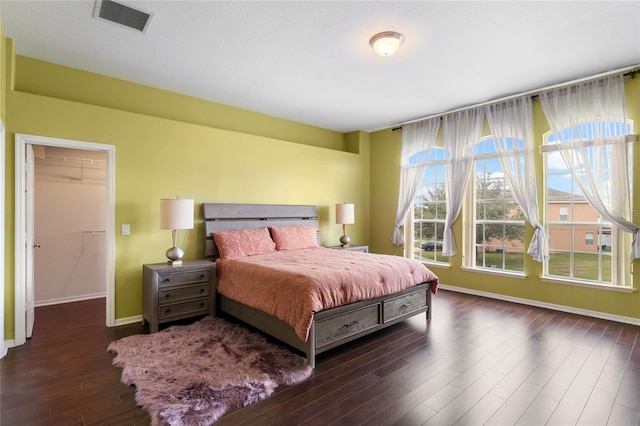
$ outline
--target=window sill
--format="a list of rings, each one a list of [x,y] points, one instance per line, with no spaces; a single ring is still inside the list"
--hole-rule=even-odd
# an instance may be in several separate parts
[[[468,272],[480,273],[484,274],[495,275],[499,276],[520,279],[524,279],[528,277],[523,273],[502,270],[498,269],[480,268],[462,267],[461,270]]]
[[[628,293],[635,293],[638,289],[631,287],[626,287],[592,283],[577,281],[573,281],[559,278],[551,277],[542,277],[540,281],[547,282],[557,284],[567,285],[590,288],[595,289]]]
[[[442,262],[428,261],[430,260],[420,259],[421,260],[415,259],[417,260],[423,264],[428,266],[431,267],[437,267],[446,269],[450,269],[451,265],[447,263]]]

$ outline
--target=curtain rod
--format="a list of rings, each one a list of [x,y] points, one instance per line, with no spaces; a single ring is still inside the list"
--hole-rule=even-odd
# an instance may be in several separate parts
[[[392,131],[401,130],[403,125],[437,117],[441,118],[446,115],[485,106],[495,104],[524,96],[531,95],[533,99],[536,99],[540,93],[545,91],[568,86],[579,83],[595,80],[599,78],[620,74],[634,78],[636,74],[640,72],[640,64],[636,64],[628,67],[621,68],[598,74],[548,86],[537,89],[524,92],[481,103],[463,107],[445,112],[431,115],[416,119],[404,122],[392,128]]]

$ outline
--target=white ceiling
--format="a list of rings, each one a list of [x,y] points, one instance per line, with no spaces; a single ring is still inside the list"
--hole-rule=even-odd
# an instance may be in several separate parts
[[[377,1],[152,1],[116,0],[155,14],[145,34],[92,18],[94,0],[55,1],[1,0],[0,11],[6,36],[14,39],[17,54],[22,55],[341,132],[357,130],[374,131],[422,117],[640,63],[640,1],[415,1],[399,2]],[[406,38],[399,52],[393,57],[376,57],[368,43],[370,36],[387,29],[401,32]]]

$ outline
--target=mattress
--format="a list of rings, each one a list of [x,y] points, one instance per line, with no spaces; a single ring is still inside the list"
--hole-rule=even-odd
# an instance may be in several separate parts
[[[314,313],[322,310],[360,301],[389,295],[421,283],[429,282],[435,294],[439,278],[420,262],[397,256],[316,247],[296,250],[284,250],[252,256],[233,258],[220,258],[216,260],[217,291],[224,296],[265,312],[289,324],[303,341],[307,341]]]

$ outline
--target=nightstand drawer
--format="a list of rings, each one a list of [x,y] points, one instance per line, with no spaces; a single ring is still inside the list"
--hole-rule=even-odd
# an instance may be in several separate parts
[[[158,278],[160,288],[161,287],[179,285],[191,283],[208,282],[210,281],[210,269],[202,269],[193,271],[183,272],[161,273]]]
[[[424,309],[427,305],[427,296],[426,292],[429,289],[407,294],[393,299],[384,301],[383,308],[383,315],[385,323],[412,313]]]
[[[183,300],[210,295],[210,284],[206,282],[206,284],[184,287],[163,290],[159,291],[159,297],[158,301],[160,304],[171,303]]]
[[[184,315],[192,316],[200,314],[208,314],[210,306],[210,298],[204,298],[189,302],[164,305],[159,307],[159,319],[163,320]]]
[[[316,326],[316,346],[319,348],[365,331],[380,324],[380,316],[379,305],[375,304],[361,309],[318,322]]]

